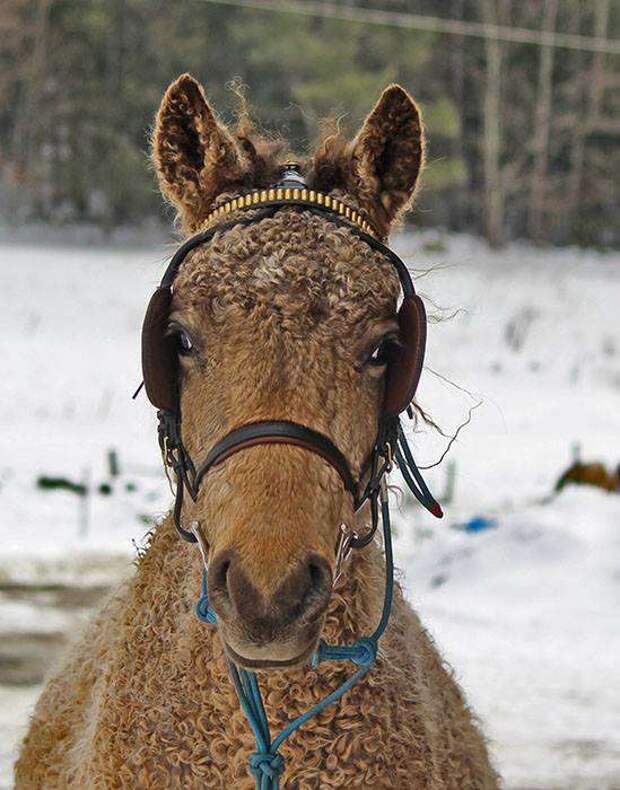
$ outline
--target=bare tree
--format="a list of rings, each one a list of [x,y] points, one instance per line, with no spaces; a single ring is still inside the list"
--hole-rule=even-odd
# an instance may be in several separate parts
[[[537,241],[541,241],[544,235],[544,220],[547,168],[552,105],[552,81],[554,57],[555,51],[553,47],[542,45],[540,49],[537,91],[536,96],[535,122],[532,145],[534,157],[530,175],[527,231],[529,236]],[[546,0],[544,7],[543,29],[547,32],[554,32],[558,6],[557,0]]]
[[[502,244],[504,236],[504,220],[505,200],[501,170],[501,85],[502,63],[502,46],[499,39],[489,34],[485,41],[486,62],[483,111],[483,147],[485,235],[490,245],[496,247]],[[495,0],[481,0],[482,21],[489,26],[498,24]]]
[[[586,140],[589,133],[597,128],[605,83],[604,76],[604,53],[594,51],[590,57],[590,66],[585,71],[583,84],[586,94],[585,106],[577,109],[570,158],[570,171],[567,181],[567,191],[565,220],[568,224],[574,222],[579,209],[582,189],[586,149]],[[606,38],[609,21],[610,0],[597,0],[593,7],[594,11],[594,35]]]
[[[16,113],[12,147],[14,156],[20,170],[27,178],[31,175],[30,171],[34,155],[34,147],[37,134],[37,119],[41,118],[37,109],[45,79],[45,66],[47,51],[50,9],[52,0],[37,0],[33,22],[33,41],[31,55],[25,69],[22,99]]]

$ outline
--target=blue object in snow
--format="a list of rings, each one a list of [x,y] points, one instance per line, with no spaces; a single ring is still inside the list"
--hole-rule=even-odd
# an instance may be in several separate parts
[[[488,518],[481,516],[475,516],[460,526],[465,532],[479,532],[490,528],[494,528],[498,526],[498,522],[497,519]]]

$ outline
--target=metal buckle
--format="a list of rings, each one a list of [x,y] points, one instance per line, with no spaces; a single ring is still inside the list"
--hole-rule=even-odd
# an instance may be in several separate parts
[[[380,491],[385,479],[386,474],[389,474],[394,469],[394,456],[391,442],[386,441],[381,450],[375,449],[375,459],[370,473],[370,477],[367,483],[362,497],[356,502],[355,513],[359,513],[369,499],[378,491]],[[378,459],[383,459],[380,468],[377,470],[377,463]]]
[[[383,456],[386,460],[381,474],[389,473],[392,471],[394,463],[392,445],[388,440],[384,446],[384,452]]]
[[[343,568],[351,553],[352,549],[351,542],[359,537],[347,524],[343,523],[340,526],[340,531],[336,553],[336,564],[333,581],[333,589],[337,586],[342,576]]]

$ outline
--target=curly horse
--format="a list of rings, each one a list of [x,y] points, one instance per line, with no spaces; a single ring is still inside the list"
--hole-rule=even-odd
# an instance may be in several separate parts
[[[353,554],[339,583],[334,585],[340,524],[353,524],[362,534],[369,519],[367,506],[357,514],[332,465],[302,447],[274,443],[251,446],[223,461],[204,478],[198,495],[182,502],[182,521],[201,526],[209,567],[209,590],[217,615],[217,629],[203,625],[193,612],[204,566],[197,549],[178,539],[172,512],[157,526],[133,576],[113,593],[50,678],[38,702],[15,769],[16,788],[251,788],[255,784],[247,765],[253,739],[229,677],[227,660],[258,670],[269,724],[277,730],[322,699],[351,673],[346,663],[307,664],[320,636],[333,644],[346,644],[371,631],[380,616],[384,593],[385,557],[379,538]],[[234,203],[227,226],[188,254],[175,279],[167,335],[178,358],[183,441],[192,457],[199,457],[237,425],[275,419],[301,423],[330,438],[354,469],[360,469],[376,435],[390,346],[399,343],[396,313],[400,287],[394,268],[343,223],[335,224],[320,214],[289,205],[251,224],[235,223]],[[349,692],[294,733],[282,747],[286,788],[495,788],[500,785],[478,725],[449,669],[396,583],[392,613],[374,668]],[[197,81],[184,74],[168,88],[158,112],[151,149],[162,193],[175,207],[186,234],[202,231],[216,209],[236,196],[274,184],[292,155],[283,141],[261,137],[243,114],[233,130],[217,119]],[[394,84],[387,88],[352,142],[335,133],[324,137],[311,157],[296,160],[309,188],[343,201],[383,238],[411,204],[425,152],[419,109],[406,91]]]

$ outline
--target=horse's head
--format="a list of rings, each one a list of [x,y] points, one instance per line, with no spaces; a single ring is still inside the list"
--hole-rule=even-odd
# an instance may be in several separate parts
[[[317,214],[286,207],[255,223],[231,227],[188,254],[175,279],[168,327],[177,344],[183,443],[192,459],[199,459],[234,428],[261,420],[285,420],[301,424],[329,437],[358,475],[375,441],[384,396],[386,360],[400,336],[397,318],[399,278],[387,259],[345,227]],[[341,524],[354,522],[353,503],[335,469],[315,453],[289,444],[260,445],[236,453],[204,477],[195,501],[184,501],[183,522],[198,522],[208,545],[210,600],[217,613],[220,633],[231,657],[245,667],[291,665],[305,659],[315,648],[331,593]],[[169,87],[159,110],[153,142],[153,156],[163,194],[177,207],[184,229],[196,233],[212,210],[235,195],[273,186],[288,158],[284,146],[256,137],[246,130],[229,131],[213,114],[199,85],[186,74]],[[338,197],[367,217],[381,237],[411,201],[423,155],[421,123],[415,103],[400,86],[387,89],[353,141],[345,144],[338,136],[326,138],[313,156],[300,164],[309,188]]]

